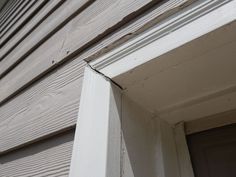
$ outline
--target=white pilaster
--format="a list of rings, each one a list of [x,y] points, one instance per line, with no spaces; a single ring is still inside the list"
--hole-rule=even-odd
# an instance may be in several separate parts
[[[90,68],[86,66],[81,98],[78,119],[75,136],[72,158],[70,172],[70,177],[120,177],[120,143],[121,139],[120,126],[120,112],[121,96],[119,88],[116,88],[110,81],[94,71]]]

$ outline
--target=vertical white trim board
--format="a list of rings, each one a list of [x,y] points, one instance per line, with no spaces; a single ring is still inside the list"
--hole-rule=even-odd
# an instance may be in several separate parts
[[[184,136],[182,127],[178,127],[174,132],[172,125],[158,118],[153,118],[151,113],[143,111],[135,104],[126,104],[124,97],[121,101],[122,94],[120,89],[113,85],[111,81],[89,67],[86,66],[77,125],[72,156],[70,171],[70,177],[124,177],[135,172],[140,172],[140,169],[127,168],[133,165],[137,166],[137,162],[134,161],[130,162],[124,159],[132,158],[128,152],[124,153],[122,143],[127,142],[126,147],[133,149],[132,153],[136,152],[135,159],[145,160],[150,157],[154,157],[151,162],[154,168],[151,175],[157,174],[161,177],[192,177],[191,168],[188,169],[184,168],[192,164],[185,160],[186,150],[186,145],[183,140]],[[149,139],[149,146],[144,145],[147,149],[151,150],[148,156],[143,149],[136,145],[140,143],[145,143]],[[123,107],[121,112],[121,103]],[[145,162],[139,162],[139,165]],[[120,125],[122,121],[123,126]]]
[[[74,143],[71,165],[69,177],[120,177],[120,143],[121,139],[120,126],[120,112],[121,96],[119,88],[117,88],[108,80],[88,67],[86,67],[85,72],[84,80],[77,124]]]
[[[190,158],[190,156],[187,143],[186,140],[186,135],[184,129],[184,124],[185,123],[181,122],[177,124],[176,125],[174,128],[175,139],[176,143],[176,147],[178,159],[179,163],[178,161],[180,172],[180,176],[183,177],[194,177],[194,175],[192,165]]]

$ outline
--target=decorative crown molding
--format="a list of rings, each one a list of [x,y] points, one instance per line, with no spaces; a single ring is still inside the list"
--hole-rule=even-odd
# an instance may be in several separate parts
[[[91,67],[101,72],[106,75],[107,74],[101,71],[108,66],[122,59],[128,55],[135,52],[144,47],[160,39],[190,23],[209,13],[222,6],[226,4],[236,0],[200,0],[183,9],[177,13],[166,19],[158,24],[154,27],[147,31],[141,34],[135,38],[125,43],[121,46],[111,51],[97,59],[89,63]],[[204,28],[204,26],[201,27]]]

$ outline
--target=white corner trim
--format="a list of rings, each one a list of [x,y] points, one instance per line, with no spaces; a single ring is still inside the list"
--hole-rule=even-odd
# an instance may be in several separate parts
[[[120,97],[120,90],[112,85],[112,83],[106,78],[94,71],[90,67],[86,67],[81,96],[80,106],[77,123],[73,148],[69,177],[101,177],[120,176],[120,143],[121,139],[120,126],[120,119],[119,115],[121,102]]]
[[[157,57],[186,43],[212,31],[223,26],[232,22],[236,19],[236,0],[199,0],[191,5],[172,16],[163,21],[162,23],[158,24],[153,28],[121,46],[117,48],[97,59],[89,63],[91,67],[97,70],[102,73],[109,78],[113,78]]]
[[[191,161],[190,156],[186,139],[186,136],[184,128],[184,122],[179,122],[181,123],[176,124],[174,128],[174,132],[175,138],[176,148],[178,159],[179,168],[180,172],[180,176],[183,177],[194,177],[194,174]]]

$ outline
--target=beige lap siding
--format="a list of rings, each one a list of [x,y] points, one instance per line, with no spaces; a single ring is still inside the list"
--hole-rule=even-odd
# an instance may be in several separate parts
[[[50,177],[67,177],[69,173],[70,162],[72,150],[73,142],[74,130],[72,130],[56,136],[49,139],[44,140],[17,150],[9,153],[3,156],[0,156],[0,177],[41,177],[45,176]]]
[[[80,94],[82,85],[83,73],[85,62],[79,60],[75,60],[58,69],[47,75],[15,97],[0,107],[0,151],[4,152],[30,142],[41,138],[48,135],[62,130],[75,125],[77,117],[79,106]]]

